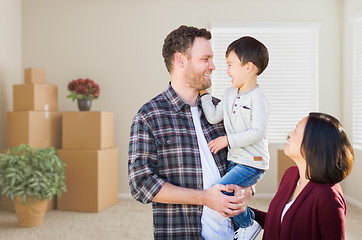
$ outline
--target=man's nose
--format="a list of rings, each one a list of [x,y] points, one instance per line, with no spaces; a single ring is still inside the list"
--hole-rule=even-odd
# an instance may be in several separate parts
[[[209,67],[210,69],[215,70],[216,67],[215,66],[213,61],[211,60],[210,59]]]

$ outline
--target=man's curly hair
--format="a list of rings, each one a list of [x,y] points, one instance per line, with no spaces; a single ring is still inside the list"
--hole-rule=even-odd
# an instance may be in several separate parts
[[[171,73],[173,69],[172,68],[175,53],[180,52],[186,54],[190,57],[189,52],[188,52],[191,48],[195,38],[200,37],[210,40],[211,38],[211,33],[204,28],[199,29],[191,26],[183,25],[173,31],[168,35],[164,41],[162,52],[162,56],[163,56],[166,67],[169,73]]]

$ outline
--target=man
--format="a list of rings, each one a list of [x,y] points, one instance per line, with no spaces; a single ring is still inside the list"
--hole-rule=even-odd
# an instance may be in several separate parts
[[[251,191],[235,186],[213,185],[226,171],[226,149],[222,149],[216,154],[212,154],[206,143],[225,134],[223,123],[212,125],[207,122],[199,104],[199,91],[211,87],[210,75],[215,68],[213,61],[213,53],[209,41],[212,35],[205,29],[182,26],[168,34],[164,42],[162,55],[171,78],[168,89],[144,105],[139,111],[132,122],[129,149],[129,183],[132,196],[141,203],[153,203],[154,239],[233,239],[234,233],[229,217],[239,214],[245,209],[244,198],[250,198]],[[223,195],[222,191],[234,191],[236,196]]]

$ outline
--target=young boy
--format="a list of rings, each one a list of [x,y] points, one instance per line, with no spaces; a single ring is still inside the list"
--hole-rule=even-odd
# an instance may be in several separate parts
[[[207,120],[213,125],[223,120],[227,136],[219,137],[209,142],[209,147],[212,153],[216,153],[221,149],[228,146],[228,160],[230,161],[227,174],[216,183],[221,184],[237,184],[243,186],[251,186],[255,184],[263,177],[264,173],[269,167],[269,159],[268,144],[266,136],[266,128],[270,111],[270,106],[267,101],[257,83],[257,76],[261,74],[268,65],[269,58],[267,48],[260,42],[252,37],[246,36],[236,40],[230,44],[226,52],[226,60],[228,67],[227,72],[232,80],[232,87],[226,90],[222,101],[216,106],[211,101],[211,95],[201,91],[201,104]],[[248,206],[245,211],[239,215],[233,217],[235,228],[238,229],[236,235],[237,239],[243,239],[242,235],[251,234],[244,239],[254,239],[260,231],[260,227],[254,220],[255,215]]]

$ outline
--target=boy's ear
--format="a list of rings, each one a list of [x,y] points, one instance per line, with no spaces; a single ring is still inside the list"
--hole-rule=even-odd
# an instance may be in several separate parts
[[[253,62],[248,62],[246,63],[247,65],[247,72],[252,73],[250,72],[257,71],[257,68]]]
[[[247,71],[249,72],[253,72],[252,71],[254,68],[254,64],[252,62],[248,62],[246,63],[247,67]]]

